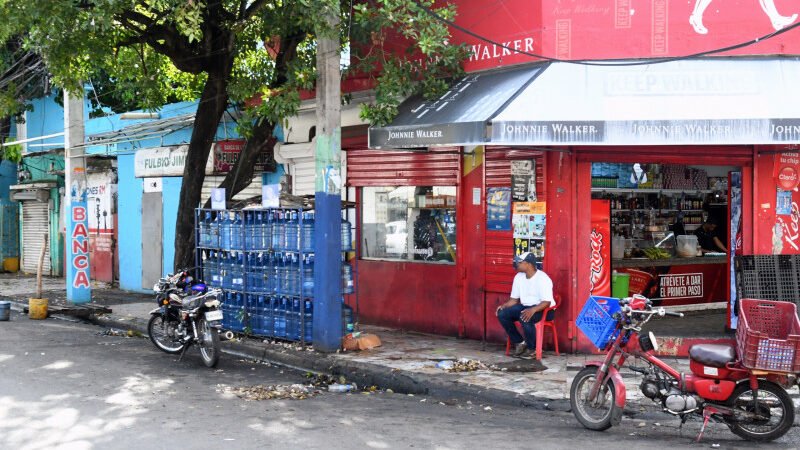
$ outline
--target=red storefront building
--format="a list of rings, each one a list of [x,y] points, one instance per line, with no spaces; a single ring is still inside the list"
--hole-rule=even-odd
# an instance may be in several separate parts
[[[695,2],[631,1],[596,2],[507,0],[487,6],[478,0],[460,0],[457,24],[470,32],[454,30],[455,41],[469,44],[474,53],[465,66],[469,73],[437,101],[408,98],[392,125],[370,129],[368,143],[358,136],[344,140],[348,185],[357,189],[357,304],[362,321],[427,332],[499,341],[505,338],[493,314],[497,305],[509,298],[513,253],[528,250],[538,253],[562,300],[556,319],[561,349],[584,352],[595,349],[575,326],[575,320],[589,294],[610,295],[612,275],[629,293],[642,292],[671,308],[696,312],[686,323],[666,322],[658,332],[671,339],[665,351],[684,354],[690,343],[725,338],[724,330],[736,327],[735,290],[731,274],[731,254],[800,254],[800,195],[797,191],[800,133],[800,30],[792,29],[793,3],[775,0],[775,8],[762,8],[759,2],[729,1],[701,11]],[[686,251],[697,247],[689,236],[709,218],[719,223],[720,239],[729,251],[697,256]]]

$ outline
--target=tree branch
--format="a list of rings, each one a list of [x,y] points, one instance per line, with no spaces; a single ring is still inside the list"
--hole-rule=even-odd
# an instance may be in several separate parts
[[[251,5],[244,10],[244,13],[240,15],[239,20],[240,22],[249,20],[252,17],[263,7],[267,4],[267,0],[255,0]]]

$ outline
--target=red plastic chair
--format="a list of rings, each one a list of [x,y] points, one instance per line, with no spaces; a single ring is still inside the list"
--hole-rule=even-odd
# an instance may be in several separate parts
[[[538,322],[535,326],[536,330],[536,347],[535,351],[537,360],[542,360],[542,350],[545,328],[550,328],[553,338],[555,355],[560,357],[558,342],[557,331],[553,320],[549,321],[545,319],[550,311],[556,311],[560,305],[561,299],[559,295],[554,295],[554,299],[556,303],[554,307],[549,307],[544,310],[542,314],[543,319]],[[506,356],[510,356],[511,343],[510,338],[507,338],[506,353],[505,351]]]

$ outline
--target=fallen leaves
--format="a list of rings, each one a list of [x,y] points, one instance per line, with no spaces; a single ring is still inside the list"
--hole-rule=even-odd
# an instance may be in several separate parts
[[[286,400],[304,400],[312,397],[320,393],[320,390],[311,385],[294,384],[290,385],[259,385],[239,387],[228,388],[228,391],[243,399],[255,401],[279,399]]]

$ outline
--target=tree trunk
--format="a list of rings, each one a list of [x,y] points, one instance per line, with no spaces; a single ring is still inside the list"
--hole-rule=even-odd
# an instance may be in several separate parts
[[[176,224],[174,249],[175,247],[174,269],[176,270],[195,266],[194,259],[195,235],[194,231],[195,219],[195,209],[200,203],[203,183],[205,176],[205,169],[209,156],[211,147],[221,118],[227,107],[228,95],[227,90],[228,80],[227,76],[209,74],[196,113],[193,129],[186,160],[181,189]],[[230,74],[222,69],[219,73]]]
[[[262,153],[270,150],[274,151],[274,147],[277,142],[276,138],[271,135],[275,125],[265,120],[258,124],[256,124],[251,135],[242,150],[236,163],[223,180],[219,187],[226,189],[226,201],[231,201],[232,197],[240,192],[248,186],[252,180],[256,163]],[[210,208],[210,199],[205,202],[204,208]]]

